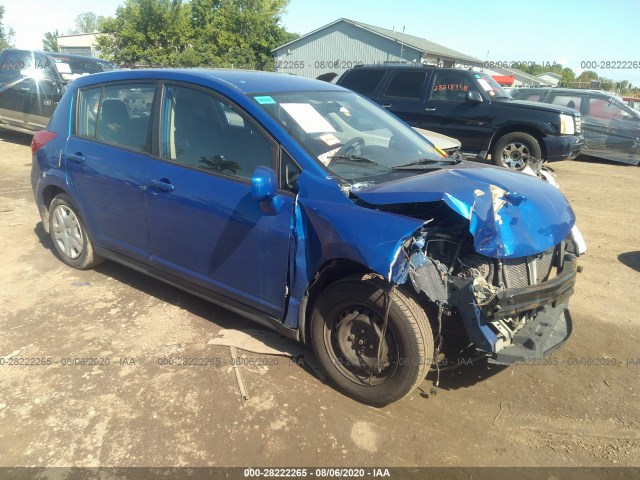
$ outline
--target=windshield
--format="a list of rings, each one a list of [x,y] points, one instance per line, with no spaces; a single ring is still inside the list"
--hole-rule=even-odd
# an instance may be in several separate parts
[[[473,73],[480,85],[486,93],[491,99],[496,99],[505,98],[510,99],[512,98],[507,91],[503,89],[496,80],[489,75],[482,73]]]
[[[65,80],[72,80],[81,76],[106,71],[110,71],[115,69],[115,65],[107,61],[90,57],[84,58],[70,57],[70,56],[50,54],[54,61],[58,71]]]
[[[334,174],[350,182],[361,181],[387,173],[397,168],[409,168],[413,165],[418,165],[449,162],[445,154],[440,154],[433,145],[398,119],[370,101],[352,92],[330,91],[312,92],[283,92],[255,95],[254,99],[261,108],[282,125],[289,134],[316,159]]]

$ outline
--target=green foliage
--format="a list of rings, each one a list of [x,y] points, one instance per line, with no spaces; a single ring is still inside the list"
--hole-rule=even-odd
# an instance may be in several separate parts
[[[576,81],[581,82],[589,82],[592,80],[598,80],[599,78],[598,74],[596,72],[588,70],[584,70],[576,79]]]
[[[105,34],[98,39],[98,49],[117,63],[129,66],[137,65],[187,67],[196,66],[250,68],[271,71],[274,67],[272,49],[298,36],[287,32],[278,24],[289,0],[193,0],[186,2],[179,0],[128,0],[117,10],[115,18],[106,19],[101,26],[101,32]]]
[[[92,12],[85,12],[76,16],[74,21],[75,27],[67,32],[71,34],[91,33],[95,31],[99,31],[101,26],[105,19],[105,16],[99,16]]]
[[[57,39],[59,35],[58,29],[54,32],[46,32],[42,40],[43,50],[49,52],[58,52],[59,50]]]
[[[181,0],[127,0],[117,9],[115,18],[107,18],[101,25],[102,36],[97,39],[98,48],[103,54],[121,65],[130,66],[138,65],[157,66],[188,66],[196,60],[192,53],[186,53],[185,60],[181,59],[189,49],[192,32],[189,21],[190,13],[190,4],[183,4]]]
[[[12,27],[9,27],[7,30],[3,23],[3,19],[5,10],[3,5],[0,5],[0,51],[4,49],[13,47],[13,41],[15,33]]]

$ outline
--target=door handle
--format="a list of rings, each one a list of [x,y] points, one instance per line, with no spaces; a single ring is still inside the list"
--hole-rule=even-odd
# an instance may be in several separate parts
[[[170,180],[165,179],[161,179],[159,180],[155,179],[151,179],[150,182],[152,188],[165,192],[170,192],[174,190],[175,186],[168,181]]]
[[[424,110],[428,112],[436,111],[436,107],[426,107]]]
[[[84,156],[81,152],[78,152],[74,154],[69,154],[68,153],[67,158],[77,163],[84,163],[86,160]]]
[[[388,109],[392,107],[392,104],[389,104],[385,105],[381,105],[383,108]]]

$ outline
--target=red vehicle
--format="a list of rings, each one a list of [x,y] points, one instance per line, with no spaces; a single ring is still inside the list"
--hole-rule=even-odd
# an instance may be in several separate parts
[[[640,110],[640,97],[622,97],[622,98],[626,104],[630,107],[635,110]]]

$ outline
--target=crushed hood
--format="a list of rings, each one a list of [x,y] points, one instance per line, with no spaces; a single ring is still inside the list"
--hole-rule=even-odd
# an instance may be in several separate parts
[[[480,254],[496,258],[519,257],[537,254],[553,247],[568,236],[575,222],[575,215],[563,194],[555,187],[541,180],[519,173],[499,168],[461,164],[452,169],[445,169],[363,188],[353,193],[366,202],[375,206],[443,201],[454,211],[469,221],[469,229],[474,238],[474,248]]]

